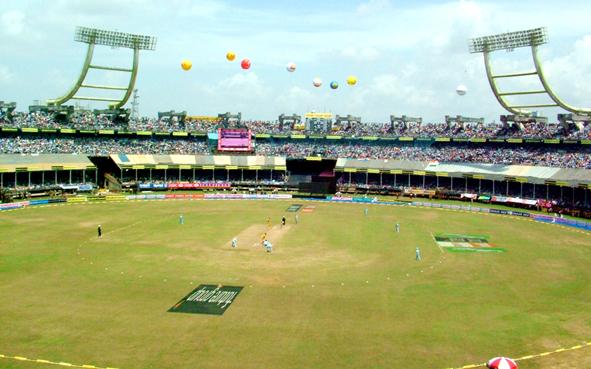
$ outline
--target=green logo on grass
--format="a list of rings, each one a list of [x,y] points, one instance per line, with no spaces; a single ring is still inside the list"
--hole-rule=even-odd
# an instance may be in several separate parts
[[[287,208],[287,212],[296,212],[300,210],[303,206],[303,204],[293,204]]]
[[[237,286],[207,285],[200,285],[167,311],[171,312],[175,312],[199,314],[203,314],[222,315],[233,302],[243,287]]]
[[[437,234],[433,236],[438,246],[450,252],[506,252],[504,248],[495,247],[489,243],[489,237],[485,235],[474,235],[452,234]]]

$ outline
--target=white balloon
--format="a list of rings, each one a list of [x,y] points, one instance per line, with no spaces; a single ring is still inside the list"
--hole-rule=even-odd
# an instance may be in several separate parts
[[[465,95],[467,92],[467,87],[465,85],[461,84],[462,85],[457,86],[456,91],[457,94],[461,96]]]
[[[313,85],[316,87],[320,87],[322,84],[322,80],[319,78],[317,77],[313,79]]]
[[[286,66],[286,70],[289,72],[294,72],[296,69],[296,64],[292,62],[289,62]]]

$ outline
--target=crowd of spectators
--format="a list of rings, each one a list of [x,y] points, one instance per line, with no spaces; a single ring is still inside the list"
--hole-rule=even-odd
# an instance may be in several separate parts
[[[469,162],[511,165],[525,165],[591,169],[591,150],[557,150],[553,148],[542,147],[538,148],[518,147],[509,148],[492,146],[482,147],[473,147],[449,145],[441,145],[424,147],[368,144],[295,143],[291,142],[282,144],[259,143],[256,148],[257,154],[266,155],[283,155],[289,157],[303,157],[317,155],[335,158],[381,159],[451,162]]]
[[[263,142],[256,145],[254,154],[270,156],[285,156],[291,158],[298,158],[318,155],[331,158],[384,159],[424,161],[489,163],[509,165],[513,164],[573,168],[582,168],[591,169],[591,148],[558,150],[554,147],[529,147],[519,146],[515,147],[497,146],[461,146],[449,144],[441,144],[422,147],[415,146],[387,145],[376,143],[342,143],[313,141],[311,142]],[[82,138],[6,137],[0,139],[0,153],[74,153],[90,155],[131,154],[212,154],[206,142],[193,139],[167,139],[107,138],[100,137]]]
[[[20,138],[22,137],[10,138],[2,137],[0,140],[0,154],[17,153],[31,154],[44,153],[64,153],[81,154],[93,156],[103,156],[120,153],[129,154],[207,154],[208,152],[206,143],[202,141],[183,139],[174,140],[150,139],[143,140],[139,139],[115,138]]]
[[[551,123],[547,124],[534,122],[505,125],[498,123],[481,124],[469,123],[441,123],[429,122],[421,124],[414,122],[386,122],[346,122],[339,124],[335,122],[325,134],[352,136],[375,136],[386,137],[390,136],[429,137],[447,137],[470,138],[495,137],[548,138],[566,138],[591,139],[591,124],[581,124],[568,129],[560,124]],[[11,121],[5,118],[0,119],[0,126],[21,128],[25,127],[46,128],[98,129],[111,129],[131,131],[145,131],[168,132],[178,131],[199,132],[209,132],[220,126],[220,122],[214,119],[189,119],[183,120],[176,116],[156,118],[135,118],[128,121],[112,119],[108,116],[85,111],[77,111],[64,121],[57,121],[46,113],[40,112],[27,113],[23,112],[15,113]],[[242,120],[239,125],[251,129],[254,134],[262,133],[273,134],[288,134],[305,132],[305,125],[301,124],[286,123],[282,124],[277,121],[251,120]]]

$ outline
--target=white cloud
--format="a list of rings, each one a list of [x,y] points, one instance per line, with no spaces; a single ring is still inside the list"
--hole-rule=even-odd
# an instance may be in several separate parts
[[[343,57],[351,59],[355,61],[365,62],[376,61],[380,56],[380,52],[373,47],[367,46],[357,47],[349,46],[342,49],[341,54]]]
[[[391,5],[389,0],[369,0],[365,2],[360,4],[359,4],[357,8],[357,12],[361,15],[366,15],[372,13],[378,12],[390,8]]]
[[[2,29],[6,34],[13,35],[18,35],[22,33],[25,27],[25,15],[22,11],[18,10],[12,10],[4,12],[0,18],[0,22],[2,25]]]
[[[6,66],[2,65],[0,65],[0,83],[5,83],[13,81],[14,75]]]

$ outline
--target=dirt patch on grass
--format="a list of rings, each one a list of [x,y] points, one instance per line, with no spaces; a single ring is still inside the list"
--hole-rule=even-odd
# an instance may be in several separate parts
[[[291,228],[291,225],[284,225],[286,226],[276,225],[270,228],[265,225],[256,224],[258,225],[252,225],[242,231],[236,236],[238,240],[238,249],[249,248],[262,247],[263,234],[273,245],[274,251],[280,245],[283,238]],[[232,240],[228,240],[223,246],[225,248],[231,248],[231,244]]]

